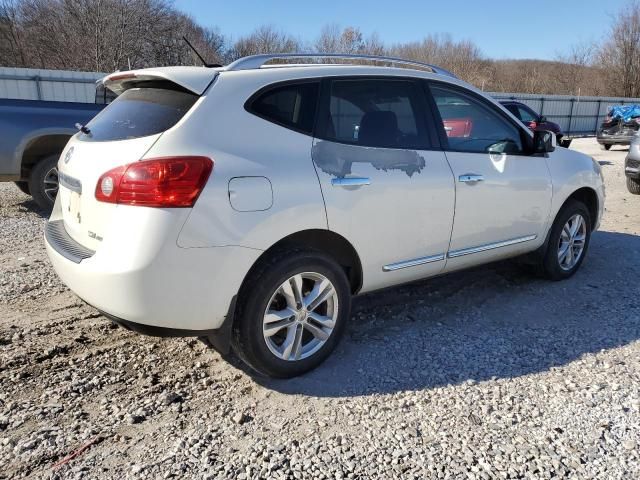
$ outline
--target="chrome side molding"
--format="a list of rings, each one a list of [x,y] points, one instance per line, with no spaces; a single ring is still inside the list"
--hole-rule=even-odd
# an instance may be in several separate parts
[[[382,267],[382,271],[387,272],[394,271],[406,268],[412,267],[444,260],[445,258],[445,254],[440,254],[436,255],[428,256],[405,261],[395,263],[386,265]]]
[[[385,265],[381,268],[385,272],[389,272],[421,265],[445,260],[445,258],[454,258],[486,251],[534,240],[538,237],[534,234],[489,244],[474,247],[451,251],[446,255],[442,254],[427,256]]]
[[[516,238],[494,243],[482,245],[479,246],[451,251],[447,254],[448,258],[454,258],[486,251],[534,240],[538,237],[535,234]]]

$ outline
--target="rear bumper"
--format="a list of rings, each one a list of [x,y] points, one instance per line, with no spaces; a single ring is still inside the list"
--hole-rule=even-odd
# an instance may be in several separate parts
[[[634,138],[635,132],[631,134],[615,135],[609,135],[598,132],[597,138],[597,142],[602,145],[629,145]]]
[[[83,300],[133,330],[172,336],[206,336],[223,327],[232,303],[248,270],[262,252],[257,250],[240,247],[182,248],[177,246],[175,238],[167,237],[161,238],[144,232],[149,239],[141,243],[135,242],[135,237],[144,233],[124,230],[121,235],[130,240],[131,249],[122,252],[122,238],[115,242],[111,234],[94,254],[77,262],[60,252],[60,246],[52,243],[45,237],[46,250],[55,270],[64,283]]]

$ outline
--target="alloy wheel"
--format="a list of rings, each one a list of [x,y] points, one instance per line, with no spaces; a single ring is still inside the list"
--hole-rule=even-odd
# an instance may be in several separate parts
[[[578,213],[570,217],[564,226],[561,233],[559,242],[557,255],[560,267],[566,271],[570,270],[578,263],[584,251],[586,236],[586,223],[582,215]]]
[[[338,294],[333,284],[323,275],[313,272],[305,272],[294,275],[281,284],[274,293],[269,301],[264,314],[263,325],[263,333],[264,339],[270,351],[281,360],[290,361],[296,361],[309,357],[321,349],[331,335],[336,324],[338,312]]]
[[[44,192],[47,197],[52,203],[54,202],[58,192],[58,185],[59,179],[58,170],[55,166],[49,170],[44,177],[43,181],[44,187]]]

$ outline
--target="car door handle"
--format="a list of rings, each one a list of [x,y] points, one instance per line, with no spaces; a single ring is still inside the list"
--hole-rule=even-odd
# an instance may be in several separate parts
[[[334,186],[343,187],[351,187],[362,186],[371,184],[370,178],[364,177],[343,177],[339,178],[333,178],[330,183]]]
[[[477,182],[484,181],[484,179],[483,175],[475,174],[465,174],[459,176],[459,182],[468,183],[473,183]]]

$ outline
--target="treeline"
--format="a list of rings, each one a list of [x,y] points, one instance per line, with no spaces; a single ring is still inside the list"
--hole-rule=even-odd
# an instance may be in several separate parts
[[[315,39],[301,39],[270,25],[260,26],[251,33],[235,39],[225,35],[218,27],[202,26],[193,18],[176,9],[169,0],[0,0],[0,66],[7,66],[108,72],[133,68],[174,65],[191,65],[201,63],[181,38],[186,36],[209,63],[227,63],[246,55],[277,52],[329,52],[396,56],[438,65],[486,91],[583,95],[640,96],[640,4],[632,2],[617,14],[601,44],[575,46],[553,61],[529,60],[493,60],[485,57],[477,45],[467,40],[454,40],[451,36],[430,35],[419,41],[397,44],[387,44],[375,33],[365,35],[360,29],[348,26],[343,28],[335,24],[324,26]]]

